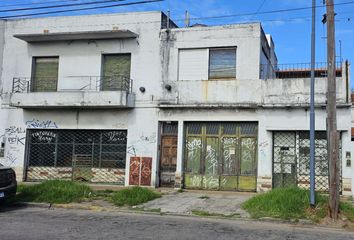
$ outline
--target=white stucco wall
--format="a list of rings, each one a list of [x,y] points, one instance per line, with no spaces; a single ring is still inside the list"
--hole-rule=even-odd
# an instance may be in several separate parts
[[[161,30],[161,12],[148,13],[136,13],[84,16],[43,18],[11,21],[6,22],[5,41],[1,78],[3,89],[0,112],[0,134],[11,138],[11,142],[7,142],[5,158],[0,161],[15,168],[21,181],[25,156],[25,131],[38,123],[40,127],[56,127],[60,129],[124,129],[128,131],[126,172],[125,185],[129,180],[129,160],[132,155],[153,158],[151,186],[156,186],[158,182],[159,121],[178,121],[177,175],[182,176],[183,170],[184,122],[189,121],[257,121],[259,126],[258,139],[258,179],[259,191],[265,185],[271,185],[272,169],[272,131],[281,130],[309,130],[308,96],[309,90],[309,79],[259,79],[259,64],[265,61],[261,55],[261,24],[244,24],[221,26]],[[76,87],[83,84],[79,78],[66,78],[70,76],[99,76],[101,72],[102,53],[131,53],[131,75],[135,97],[135,107],[129,109],[100,106],[96,108],[84,108],[75,104],[64,109],[52,108],[33,109],[9,108],[9,102],[13,77],[30,77],[33,56],[59,56],[59,90]],[[178,81],[178,55],[179,49],[222,47],[237,46],[237,79],[214,81],[206,80]],[[40,43],[27,43],[12,36],[15,34],[41,33],[45,30],[52,32],[63,32],[109,30],[114,28],[130,30],[139,36],[135,39],[106,40]],[[345,105],[348,86],[341,77],[338,81],[338,101],[342,106],[338,110],[338,128],[343,132],[342,141],[343,152],[352,150],[348,135],[350,124],[350,109]],[[324,79],[316,79],[316,100],[319,106],[324,104],[326,84]],[[325,130],[326,109],[318,107],[316,111],[316,130]],[[353,182],[353,168],[343,168],[343,176]],[[58,96],[56,102],[67,101],[68,95]],[[166,83],[171,85],[171,92],[165,88]],[[143,87],[147,90],[142,94],[139,87]],[[31,101],[37,100],[31,97]]]

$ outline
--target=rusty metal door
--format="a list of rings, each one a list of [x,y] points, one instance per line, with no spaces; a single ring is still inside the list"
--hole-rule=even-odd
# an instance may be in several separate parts
[[[150,186],[151,184],[151,178],[152,162],[152,158],[150,157],[131,157],[130,160],[130,168],[129,181],[129,185]]]

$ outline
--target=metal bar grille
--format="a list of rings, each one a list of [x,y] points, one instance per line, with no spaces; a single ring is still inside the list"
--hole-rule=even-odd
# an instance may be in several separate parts
[[[126,157],[127,131],[123,130],[29,130],[28,146],[27,150],[28,162],[26,176],[26,181],[36,181],[54,179],[68,179],[80,181],[124,184]]]
[[[309,174],[310,176],[310,168],[309,164],[310,160],[310,145],[309,132],[307,131],[291,132],[282,132],[274,132],[273,137],[273,188],[282,187],[287,187],[296,186],[308,189],[310,184]],[[315,169],[316,191],[326,192],[329,190],[328,177],[329,172],[328,169],[327,144],[327,137],[326,132],[322,131],[315,132]]]
[[[186,124],[185,162],[184,186],[187,188],[225,190],[256,191],[257,155],[257,141],[258,127],[257,123],[253,122],[192,122]]]

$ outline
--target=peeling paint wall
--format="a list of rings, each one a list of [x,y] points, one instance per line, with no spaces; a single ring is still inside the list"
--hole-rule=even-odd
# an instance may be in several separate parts
[[[5,156],[0,162],[15,167],[19,181],[23,179],[23,169],[25,165],[26,129],[34,128],[83,129],[118,129],[127,130],[127,148],[124,184],[129,186],[129,177],[130,159],[142,157],[152,159],[151,178],[151,186],[156,186],[158,182],[159,121],[178,121],[178,137],[176,187],[183,183],[184,155],[184,127],[186,121],[227,121],[231,122],[250,121],[258,123],[257,170],[257,191],[264,191],[272,187],[272,131],[293,130],[309,130],[309,79],[270,79],[264,80],[259,78],[260,64],[265,61],[261,48],[268,41],[262,38],[261,26],[257,23],[207,27],[161,29],[161,12],[155,12],[84,16],[43,18],[11,21],[6,22],[4,51],[1,77],[5,93],[2,97],[0,111],[0,137],[6,137]],[[69,75],[101,75],[101,56],[105,53],[131,53],[131,75],[135,97],[135,107],[130,109],[114,107],[108,109],[103,107],[110,100],[96,95],[97,108],[83,109],[80,104],[64,109],[47,108],[39,109],[12,108],[8,106],[13,76],[31,76],[32,56],[59,56],[59,79]],[[179,49],[211,48],[237,46],[236,79],[182,81],[178,80]],[[60,42],[32,44],[13,38],[13,34],[41,33],[45,30],[52,32],[70,32],[81,31],[110,30],[114,28],[131,30],[139,35],[137,39]],[[352,149],[350,141],[350,109],[345,106],[348,87],[346,78],[337,78],[338,102],[343,105],[338,110],[338,127],[342,132],[342,148],[343,153]],[[326,83],[325,78],[317,78],[316,83],[316,103],[325,104]],[[325,130],[326,109],[316,107],[316,129]],[[342,168],[346,186],[354,182],[353,167]],[[57,93],[48,102],[66,102],[69,95]],[[59,80],[59,88],[70,88],[72,83]],[[39,100],[34,97],[28,101],[35,102]],[[271,58],[276,61],[275,53]],[[97,180],[101,173],[97,172]],[[116,177],[112,172],[112,180]],[[115,94],[108,97],[115,98]]]

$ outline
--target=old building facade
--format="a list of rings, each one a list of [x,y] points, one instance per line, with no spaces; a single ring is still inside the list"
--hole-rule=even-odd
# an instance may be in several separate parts
[[[0,67],[1,82],[0,135],[1,147],[0,162],[15,167],[19,181],[39,181],[49,179],[68,179],[96,183],[177,187],[200,189],[249,191],[263,191],[276,187],[297,185],[307,187],[309,183],[309,78],[307,69],[280,68],[277,62],[273,40],[269,35],[265,35],[260,23],[179,28],[161,12],[134,13],[29,19],[0,21]],[[351,148],[351,128],[348,63],[338,65],[337,76],[338,128],[341,132],[341,168],[342,194],[352,195],[353,169],[347,162],[347,154]],[[326,73],[319,67],[316,71],[316,159],[317,189],[326,191],[328,187],[328,170],[326,147]]]

